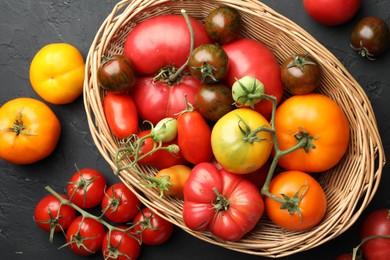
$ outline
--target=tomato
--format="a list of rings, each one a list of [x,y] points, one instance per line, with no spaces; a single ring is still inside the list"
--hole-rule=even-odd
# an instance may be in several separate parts
[[[355,16],[359,9],[361,5],[361,0],[304,0],[303,3],[305,9],[309,16],[316,21],[324,25],[330,26],[334,26],[342,24],[347,22],[351,20]]]
[[[102,247],[102,252],[105,260],[127,260],[131,259],[133,260],[137,259],[139,255],[141,250],[141,246],[139,242],[127,231],[127,227],[123,226],[120,226],[116,227],[124,230],[112,230],[110,233],[109,231],[104,235]]]
[[[336,260],[353,260],[353,257],[351,253],[345,253],[338,255],[336,258]]]
[[[275,126],[277,141],[281,150],[285,150],[293,147],[300,140],[304,138],[308,141],[303,148],[296,150],[281,157],[278,162],[280,166],[287,170],[300,170],[306,172],[321,172],[329,169],[335,166],[341,159],[345,153],[348,147],[350,134],[348,121],[345,115],[337,103],[325,95],[312,93],[313,94],[299,95],[293,96],[284,101],[276,110],[275,119]]]
[[[144,208],[134,217],[133,223],[137,225],[134,226],[134,231],[139,233],[141,239],[143,244],[150,245],[160,245],[166,242],[172,235],[174,228],[173,224],[169,222],[160,216],[155,213],[149,208]]]
[[[232,8],[225,6],[219,6],[211,11],[206,17],[205,22],[205,27],[207,35],[216,43],[223,44],[231,42],[237,39],[240,34],[242,26],[241,16],[238,11]]]
[[[321,73],[320,65],[313,57],[308,54],[299,54],[297,55],[293,55],[284,61],[281,67],[281,77],[284,88],[293,94],[307,94],[313,92],[316,88],[320,79]]]
[[[149,75],[157,73],[161,69],[170,66],[178,68],[182,66],[187,60],[190,54],[190,44],[191,40],[189,29],[183,16],[181,15],[162,15],[150,18],[136,25],[130,32],[124,44],[124,55],[129,58],[134,67],[135,71],[139,74],[144,75]],[[194,32],[194,48],[202,44],[211,42],[205,31],[203,24],[193,18],[189,18]]]
[[[122,223],[132,220],[138,212],[141,207],[141,202],[136,196],[124,183],[120,182],[112,185],[107,189],[103,198],[101,202],[101,206],[105,217],[113,222],[118,223]]]
[[[228,44],[222,45],[229,58],[229,68],[225,79],[229,86],[232,86],[236,81],[236,79],[240,79],[246,76],[251,76],[257,79],[264,84],[265,90],[265,94],[275,96],[278,103],[283,96],[283,87],[280,76],[280,67],[276,58],[270,49],[260,42],[253,39],[243,38],[234,41]],[[255,104],[255,109],[262,114],[265,118],[270,119],[272,112],[272,102],[268,100],[263,100]]]
[[[85,64],[82,55],[76,47],[66,43],[53,43],[45,46],[36,53],[31,63],[29,75],[31,84],[36,93],[46,101],[57,105],[70,103],[80,96],[83,90]]]
[[[324,192],[320,184],[312,177],[308,174],[300,171],[287,171],[280,173],[273,178],[269,186],[269,192],[278,198],[285,201],[284,204],[267,196],[265,197],[265,209],[268,216],[275,224],[288,230],[299,231],[307,230],[318,224],[322,219],[326,212],[327,206],[327,200]]]
[[[68,248],[72,250],[76,254],[85,256],[90,255],[96,252],[102,247],[103,239],[105,234],[105,230],[103,225],[97,221],[91,218],[87,217],[77,216],[70,225],[66,233],[66,239]]]
[[[104,113],[108,124],[112,132],[117,138],[122,139],[127,137],[138,132],[138,113],[136,105],[133,99],[129,94],[123,93],[118,93],[108,92],[105,96],[103,101]]]
[[[67,229],[76,216],[76,210],[70,206],[61,204],[58,198],[51,194],[44,197],[36,204],[34,212],[34,220],[37,225],[44,230],[51,232],[50,241],[52,241],[54,232],[62,231]],[[59,195],[65,198],[67,197],[64,194]]]
[[[201,162],[211,161],[213,154],[211,146],[211,131],[210,127],[207,122],[198,111],[192,109],[192,110],[185,111],[177,117],[177,123],[178,137],[177,142],[181,152],[182,156],[189,162],[193,164],[197,164]]]
[[[165,168],[159,171],[156,175],[156,177],[164,182],[163,186],[164,190],[164,195],[173,196],[179,198],[183,198],[183,189],[185,181],[187,180],[191,172],[191,168],[185,165],[175,165],[168,168]]]
[[[370,59],[373,59],[378,56],[385,52],[388,48],[390,44],[390,31],[385,21],[380,18],[376,17],[365,17],[355,24],[353,28],[351,33],[350,38],[351,47],[356,51],[363,57],[366,57]]]
[[[105,57],[102,62],[98,70],[97,74],[97,78],[100,86],[105,89],[109,91],[122,93],[130,90],[134,86],[135,82],[135,74],[131,63],[126,56],[117,54],[110,57]]]
[[[212,44],[203,44],[194,49],[190,56],[188,66],[191,74],[203,83],[208,83],[210,84],[215,83],[223,79],[227,72],[229,64],[229,60],[226,53],[220,45]]]
[[[98,171],[94,169],[88,168],[83,169],[79,170],[71,177],[67,187],[67,193],[68,199],[76,205],[82,208],[87,209],[92,208],[98,206],[103,198],[106,185],[106,181],[104,175]]]
[[[366,242],[362,244],[362,250],[366,260],[389,260],[390,258],[390,213],[389,209],[379,209],[370,213],[363,221],[360,233],[361,240],[371,236],[387,236],[387,238],[375,238],[367,240]]]
[[[50,155],[56,147],[60,137],[61,129],[60,122],[54,112],[44,103],[36,99],[30,98],[17,98],[9,101],[2,105],[0,109],[0,158],[6,161],[17,164],[29,164],[34,163],[43,159]]]
[[[206,162],[198,164],[194,167],[184,187],[183,219],[187,227],[193,230],[200,231],[208,229],[214,235],[222,239],[229,241],[236,241],[252,230],[262,215],[264,207],[262,198],[256,186],[241,176],[229,172],[224,170],[219,171],[215,165]]]
[[[238,108],[226,114],[222,118],[217,121],[212,130],[211,139],[212,150],[215,158],[222,167],[228,171],[239,174],[246,174],[257,170],[262,167],[269,157],[273,146],[272,135],[268,132],[264,131],[260,131],[262,127],[270,128],[268,121],[262,115],[256,111],[248,108]]]
[[[195,96],[194,106],[197,111],[202,114],[202,116],[208,120],[215,122],[224,115],[234,109],[233,105],[234,101],[232,97],[231,89],[227,85],[220,83],[215,84],[203,84],[198,90]]]

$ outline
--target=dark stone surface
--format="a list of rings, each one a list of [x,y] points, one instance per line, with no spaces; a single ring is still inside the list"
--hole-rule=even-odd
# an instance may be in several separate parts
[[[57,250],[65,241],[62,235],[56,235],[54,243],[50,245],[48,233],[37,228],[32,218],[35,204],[47,193],[44,188],[48,184],[58,191],[64,191],[65,184],[75,171],[75,163],[79,168],[90,167],[98,169],[106,175],[110,184],[117,181],[106,162],[100,155],[93,142],[87,125],[82,97],[70,104],[58,106],[50,105],[59,118],[63,128],[60,141],[54,153],[46,159],[36,164],[22,166],[0,161],[0,259],[103,259],[100,253],[87,258],[74,255],[68,248]],[[90,45],[100,25],[118,1],[110,0],[66,0],[62,1],[46,0],[35,1],[29,0],[0,0],[0,105],[11,99],[21,96],[39,98],[30,86],[28,73],[31,60],[37,51],[44,45],[55,42],[67,42],[76,46],[86,58]],[[389,25],[390,13],[390,2],[385,0],[365,1],[356,17],[351,21],[343,25],[335,27],[322,26],[310,19],[303,9],[302,1],[267,0],[263,2],[292,20],[305,29],[332,52],[358,81],[369,97],[375,112],[386,153],[389,153],[390,137],[390,108],[389,104],[390,92],[390,51],[375,61],[362,60],[349,47],[349,33],[354,23],[361,17],[373,15],[383,18]],[[176,228],[172,238],[166,245],[153,247],[143,246],[140,259],[257,259],[265,258],[238,253],[203,242]],[[358,244],[358,233],[362,218],[375,209],[390,207],[390,182],[388,166],[383,170],[383,178],[377,193],[372,202],[359,219],[350,229],[338,237],[314,249],[281,259],[334,259],[338,254],[349,251]]]

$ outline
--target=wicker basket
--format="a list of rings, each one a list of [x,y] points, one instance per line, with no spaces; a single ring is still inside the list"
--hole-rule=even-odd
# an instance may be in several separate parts
[[[347,116],[351,130],[350,145],[346,155],[338,165],[330,171],[318,175],[318,179],[325,189],[328,200],[328,210],[322,222],[317,226],[306,232],[293,232],[284,230],[274,225],[264,216],[255,228],[242,239],[235,242],[222,241],[214,237],[208,232],[194,232],[185,226],[182,217],[182,200],[166,197],[160,198],[158,192],[140,184],[138,175],[129,171],[121,171],[119,176],[146,206],[162,211],[163,217],[199,239],[233,250],[249,254],[273,257],[282,257],[312,248],[331,240],[345,231],[355,222],[371,200],[377,189],[385,162],[384,152],[371,105],[361,87],[334,56],[303,29],[257,0],[238,1],[234,0],[203,0],[181,1],[157,0],[124,0],[117,5],[101,26],[91,47],[86,62],[84,93],[84,101],[89,125],[94,142],[106,161],[115,169],[114,156],[120,142],[111,134],[104,116],[102,102],[105,92],[98,86],[96,75],[102,56],[123,53],[123,44],[128,33],[136,24],[150,17],[170,13],[180,14],[180,10],[184,8],[190,16],[203,21],[208,12],[217,6],[224,5],[234,8],[241,13],[244,25],[242,36],[256,39],[267,45],[275,54],[280,63],[292,53],[309,53],[319,61],[323,70],[323,76],[318,90],[327,95],[339,104]],[[155,174],[155,169],[148,167],[139,167],[146,174]]]

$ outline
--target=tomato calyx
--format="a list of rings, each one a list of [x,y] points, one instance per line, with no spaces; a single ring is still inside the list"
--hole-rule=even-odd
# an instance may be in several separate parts
[[[306,56],[307,58],[309,56],[308,52],[307,54],[301,55],[291,55],[292,59],[293,57],[293,62],[286,68],[296,67],[300,67],[298,68],[302,71],[304,70],[304,66],[308,65],[312,65],[316,66],[316,63],[315,63],[311,61],[306,60]]]
[[[122,240],[120,240],[117,246],[113,246],[110,242],[109,243],[107,247],[104,251],[105,259],[117,259],[122,256],[128,258],[128,255],[121,252],[119,249],[122,243]],[[110,240],[111,232],[110,232],[108,236],[108,241],[110,241],[112,240]]]
[[[364,58],[365,57],[370,60],[375,60],[375,55],[371,54],[367,48],[363,45],[362,41],[360,41],[360,44],[358,48],[354,47],[351,43],[350,45],[353,50],[357,52],[360,56]]]
[[[216,194],[216,198],[214,204],[213,202],[213,207],[216,212],[223,211],[227,211],[229,208],[230,204],[230,200],[224,196],[214,187],[213,190]]]
[[[240,119],[238,122],[238,127],[243,135],[243,137],[242,139],[247,142],[250,143],[258,142],[266,140],[267,139],[260,139],[257,135],[258,132],[264,131],[268,129],[267,127],[261,127],[254,129],[256,130],[251,130],[248,124],[238,115],[237,115]]]
[[[209,64],[205,61],[204,61],[200,67],[194,67],[196,66],[190,67],[193,69],[201,72],[201,78],[200,80],[203,84],[207,77],[209,77],[215,82],[217,82],[217,80],[214,75],[213,71],[216,71],[216,68],[213,66]]]
[[[109,202],[107,206],[102,210],[102,214],[104,215],[107,210],[111,208],[112,208],[110,211],[111,214],[116,212],[118,209],[118,208],[122,201],[122,198],[123,194],[121,194],[119,198],[117,198],[114,189],[114,187],[112,187],[112,197],[108,195],[107,195],[106,191],[104,192],[106,197],[108,198]]]
[[[29,128],[23,123],[23,116],[22,112],[19,112],[11,128],[0,129],[0,131],[7,130],[12,132],[15,133],[16,136],[21,135],[26,135],[31,136],[35,135],[31,133]]]
[[[263,99],[265,99],[265,93],[264,84],[255,78],[250,76],[246,76],[236,80],[232,87],[232,95],[235,102],[234,103],[237,107],[244,106],[250,106],[254,110],[254,105]]]
[[[76,245],[78,249],[80,249],[82,248],[88,252],[92,254],[93,253],[95,253],[95,251],[91,251],[84,243],[84,241],[91,240],[95,238],[93,237],[83,237],[80,233],[80,227],[79,225],[79,229],[76,234],[72,235],[71,236],[69,242],[66,243],[59,247],[59,249],[66,247],[72,244]],[[81,222],[83,222],[84,218],[83,219]]]
[[[48,208],[48,216],[51,218],[48,220],[44,220],[38,221],[34,219],[35,222],[44,224],[48,224],[50,227],[49,235],[49,239],[50,243],[52,243],[54,238],[54,235],[56,227],[59,227],[64,234],[65,232],[65,231],[59,221],[59,220],[62,216],[59,214],[55,217],[53,217],[52,213],[50,208]],[[60,204],[58,212],[62,212],[60,211],[62,204]]]
[[[297,140],[297,144],[298,144],[302,141],[306,143],[301,147],[307,153],[310,149],[314,149],[316,147],[313,142],[313,140],[319,139],[309,135],[309,134],[306,130],[302,129],[299,129],[294,135],[294,136]]]
[[[280,208],[281,209],[286,209],[289,213],[291,215],[297,213],[302,220],[302,216],[299,204],[306,193],[308,189],[308,184],[306,183],[307,184],[301,186],[295,194],[291,197],[288,196],[284,194],[280,194],[283,198],[282,200],[275,196],[273,198],[278,201],[282,204]],[[300,195],[301,188],[305,188],[301,194]]]
[[[71,201],[79,189],[82,189],[83,191],[84,202],[83,204],[85,205],[87,197],[87,190],[88,186],[92,184],[97,177],[95,176],[92,177],[88,179],[85,179],[84,177],[78,169],[79,177],[79,181],[73,182],[69,182],[69,184],[71,184],[75,185],[75,186],[71,195],[69,199]]]

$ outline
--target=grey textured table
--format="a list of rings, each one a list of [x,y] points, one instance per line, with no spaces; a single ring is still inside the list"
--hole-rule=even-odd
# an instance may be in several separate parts
[[[56,249],[65,242],[61,235],[56,236],[53,245],[48,242],[48,234],[37,227],[32,218],[35,204],[47,193],[44,188],[48,184],[58,191],[63,191],[66,183],[75,170],[74,163],[80,168],[90,167],[98,169],[107,175],[109,184],[117,181],[106,162],[100,155],[93,142],[87,124],[82,97],[70,104],[58,106],[50,105],[59,118],[63,128],[60,141],[54,153],[48,158],[36,164],[20,166],[0,161],[0,259],[103,259],[100,253],[87,258],[76,255],[66,248],[60,250]],[[25,0],[0,0],[0,105],[11,99],[22,96],[39,98],[30,86],[28,73],[30,63],[35,53],[44,45],[55,42],[67,42],[76,46],[86,56],[90,45],[100,25],[118,1],[112,0],[66,0],[62,1],[46,0],[39,1]],[[340,60],[363,87],[371,101],[378,120],[378,124],[386,152],[389,153],[390,141],[390,51],[375,61],[362,60],[349,47],[349,33],[353,25],[359,18],[370,15],[376,15],[390,22],[390,2],[385,0],[365,1],[356,17],[351,21],[343,25],[335,27],[322,26],[315,22],[305,13],[301,1],[268,0],[263,2],[292,20],[305,29],[324,45]],[[176,228],[172,238],[164,245],[151,247],[143,246],[140,259],[253,259],[266,259],[261,257],[243,254],[218,247],[199,240]],[[390,182],[389,169],[385,166],[382,181],[375,197],[358,221],[346,232],[329,242],[308,251],[282,259],[334,259],[338,254],[351,250],[358,242],[358,233],[362,218],[375,209],[390,207]]]

